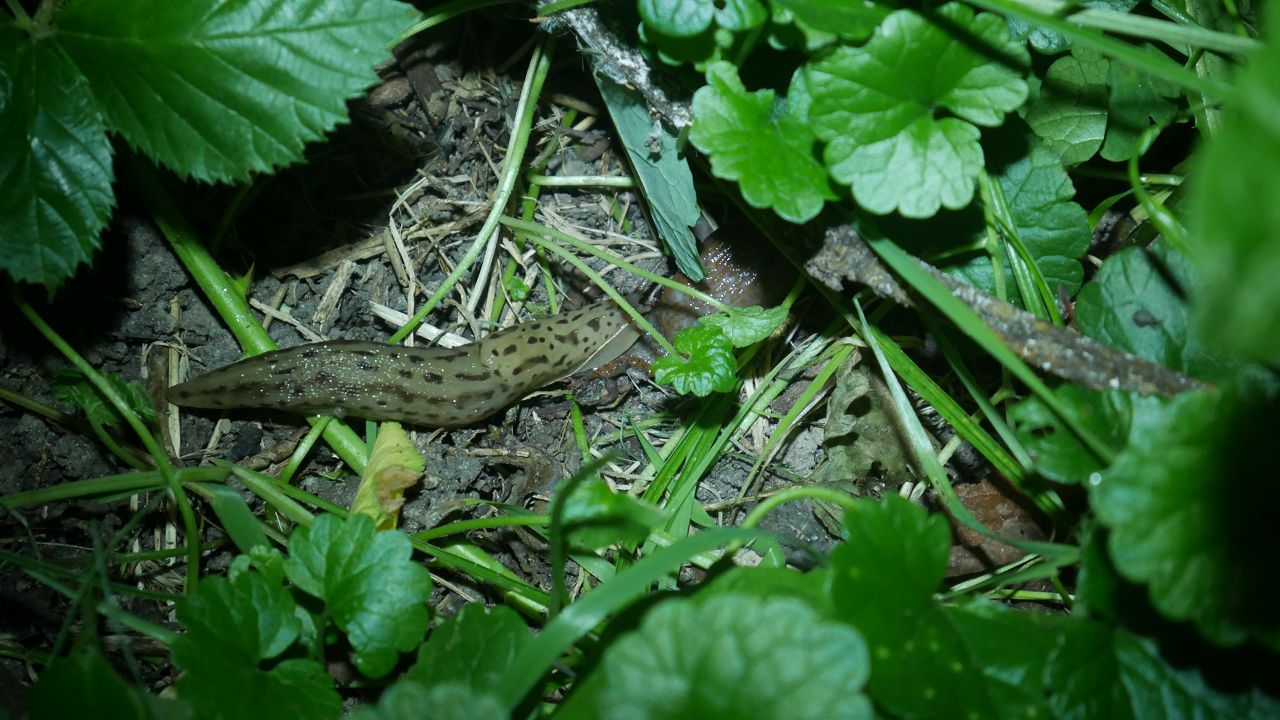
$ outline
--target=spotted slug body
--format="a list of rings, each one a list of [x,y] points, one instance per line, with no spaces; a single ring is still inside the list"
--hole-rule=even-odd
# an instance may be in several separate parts
[[[431,427],[460,427],[480,421],[554,380],[602,365],[623,352],[638,336],[627,316],[614,302],[600,302],[541,321],[518,324],[494,333],[474,343],[456,348],[414,348],[359,341],[326,341],[270,352],[243,360],[168,389],[168,399],[178,405],[200,408],[264,408],[311,414],[352,415],[377,420],[390,420]]]

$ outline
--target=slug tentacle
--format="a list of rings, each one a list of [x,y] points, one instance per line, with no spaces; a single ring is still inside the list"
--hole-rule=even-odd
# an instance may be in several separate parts
[[[279,350],[248,358],[168,389],[168,400],[178,405],[201,408],[264,408],[311,414],[349,415],[435,427],[458,427],[478,422],[556,379],[600,366],[625,351],[638,335],[623,310],[610,301],[598,303],[544,320],[514,325],[461,348],[413,348],[358,341],[328,341]]]

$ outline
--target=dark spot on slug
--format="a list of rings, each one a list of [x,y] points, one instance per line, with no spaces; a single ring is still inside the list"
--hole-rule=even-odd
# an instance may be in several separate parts
[[[398,375],[402,378],[407,380],[408,379],[412,379],[414,375],[412,371],[402,369],[398,371]]]
[[[444,380],[443,376],[439,374],[431,372],[425,372],[422,377],[427,383],[434,384],[442,384]]]
[[[557,343],[568,344],[572,342],[574,338],[570,335],[566,335],[556,334],[555,339]]]
[[[319,354],[319,350],[313,347],[311,347],[301,353],[302,358],[310,359],[315,357]]]
[[[504,356],[507,356],[518,352],[518,347],[514,344],[509,345],[503,349],[501,354]]]
[[[280,376],[287,376],[293,374],[296,368],[294,367],[284,367],[275,370],[273,374]]]
[[[592,318],[588,320],[586,324],[588,328],[594,332],[598,332],[600,330],[601,322],[601,318],[598,316]]]
[[[277,365],[280,361],[278,357],[273,357],[265,360],[266,364],[273,366]]]
[[[386,407],[389,405],[389,401],[385,399],[378,399],[376,402],[379,407]]]
[[[536,345],[542,342],[543,338],[537,335],[534,335],[529,338],[527,342],[530,345]]]
[[[484,402],[492,399],[495,395],[494,390],[488,389],[487,390],[458,394],[454,401],[460,405],[465,406],[480,402]]]
[[[360,361],[356,363],[357,369],[367,372],[372,372],[378,370],[377,364],[369,362],[364,361]]]
[[[323,385],[331,384],[336,381],[336,377],[331,372],[325,371],[318,371],[315,376],[315,383]]]
[[[487,380],[491,377],[489,373],[482,372],[478,373],[469,373],[461,372],[455,375],[455,379],[468,382],[482,382]]]
[[[408,357],[409,361],[414,364],[419,364],[423,363],[425,359],[420,355],[414,354],[410,354]]]
[[[546,354],[531,358],[512,369],[512,375],[518,375],[522,374],[528,370],[538,366],[550,362]]]

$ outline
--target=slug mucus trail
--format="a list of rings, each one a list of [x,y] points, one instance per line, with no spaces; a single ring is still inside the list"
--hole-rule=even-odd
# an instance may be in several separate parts
[[[625,312],[613,301],[602,301],[540,321],[517,324],[496,332],[476,342],[452,349],[407,347],[368,342],[337,340],[304,345],[247,358],[167,390],[168,400],[180,406],[215,409],[242,408],[278,409],[307,414],[352,415],[377,420],[389,420],[434,427],[460,427],[480,421],[554,380],[604,365],[625,351],[639,336]]]

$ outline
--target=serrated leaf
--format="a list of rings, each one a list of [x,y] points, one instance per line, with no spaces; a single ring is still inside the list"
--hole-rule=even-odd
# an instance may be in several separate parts
[[[934,11],[940,21],[968,32],[964,38],[954,37],[944,26],[908,9],[891,13],[862,48],[842,47],[806,66],[807,85],[813,100],[808,114],[818,138],[827,142],[823,158],[835,179],[850,186],[858,204],[877,215],[897,211],[908,217],[929,217],[941,207],[957,209],[969,203],[983,159],[977,125],[998,126],[1006,113],[1020,106],[1028,93],[1021,69],[1013,69],[989,56],[994,53],[1021,68],[1029,62],[1025,46],[1010,40],[1006,24],[998,16],[974,13],[962,4],[950,3]],[[989,46],[985,53],[973,47],[975,41]],[[941,109],[948,110],[957,117],[937,117]]]
[[[1044,677],[1048,658],[1064,628],[1074,621],[1064,616],[1015,611],[1003,606],[976,600],[962,606],[944,608],[946,616],[963,641],[968,655],[983,675],[986,694],[997,711],[995,716],[1003,718],[1047,718],[1051,716],[1046,700],[1048,688]]]
[[[871,0],[774,0],[775,5],[789,10],[800,23],[807,28],[824,32],[851,40],[865,40],[889,13],[891,8]]]
[[[689,356],[669,355],[658,358],[651,365],[655,381],[660,384],[670,384],[678,393],[704,397],[714,392],[729,392],[736,386],[736,360],[732,351],[732,345],[718,328],[699,325],[680,330],[673,342],[676,350]]]
[[[1066,626],[1058,646],[1049,657],[1045,682],[1050,690],[1049,703],[1059,720],[1090,720],[1094,718],[1109,718],[1115,720],[1193,720],[1201,718],[1268,718],[1280,713],[1280,702],[1257,691],[1226,694],[1208,685],[1198,671],[1176,668],[1161,656],[1155,643],[1120,629],[1112,629],[1096,623],[1076,622]]]
[[[784,307],[764,308],[757,306],[743,308],[733,308],[725,313],[719,313],[699,318],[699,324],[719,328],[733,346],[739,348],[750,346],[767,338],[781,326],[788,316],[788,310]]]
[[[464,685],[477,690],[484,690],[495,686],[521,650],[532,639],[528,626],[514,611],[505,606],[486,607],[481,603],[470,603],[435,629],[420,650],[417,661],[405,675],[427,687],[450,683]]]
[[[813,154],[814,135],[805,120],[787,107],[778,106],[772,90],[748,92],[738,78],[737,69],[729,63],[716,62],[706,72],[707,84],[695,93],[692,105],[694,120],[689,138],[698,149],[710,156],[713,175],[739,182],[744,199],[753,207],[774,209],[780,217],[796,223],[802,223],[816,216],[826,200],[836,197],[827,180],[827,174]]]
[[[428,623],[427,600],[432,589],[427,570],[412,560],[412,547],[407,537],[396,531],[376,532],[372,519],[355,514],[344,521],[332,515],[321,515],[310,526],[296,530],[291,537],[285,571],[289,579],[302,590],[324,601],[326,612],[346,634],[354,650],[356,667],[369,678],[381,677],[393,668],[399,653],[411,650],[421,642]]]
[[[1037,472],[1047,479],[1066,484],[1082,483],[1093,473],[1105,467],[1097,458],[1044,402],[1032,395],[1009,408],[1009,420],[1016,434],[1034,461]],[[1059,400],[1073,412],[1078,422],[1118,453],[1128,439],[1133,415],[1158,411],[1163,399],[1156,397],[1144,397],[1124,391],[1091,391],[1076,385],[1064,384],[1053,390]]]
[[[1230,385],[1220,390],[1185,393],[1157,412],[1135,416],[1127,448],[1108,469],[1091,481],[1091,502],[1101,522],[1111,530],[1108,547],[1117,570],[1127,579],[1147,584],[1153,606],[1174,621],[1191,621],[1209,641],[1229,646],[1252,640],[1280,650],[1280,622],[1270,601],[1280,589],[1271,561],[1257,550],[1280,546],[1280,528],[1273,519],[1280,510],[1280,487],[1272,481],[1274,433],[1270,422],[1280,411],[1280,401],[1271,393]]]
[[[241,573],[233,580],[213,576],[202,582],[196,594],[178,603],[177,618],[188,630],[173,645],[173,663],[186,671],[177,682],[179,696],[189,703],[198,718],[228,718],[249,720],[259,717],[333,718],[340,710],[340,701],[323,666],[311,660],[291,659],[269,667],[263,661],[279,656],[296,641],[302,626],[296,616],[297,605],[282,585],[257,572]]]
[[[124,420],[116,410],[80,370],[64,369],[54,373],[50,383],[50,389],[54,396],[64,403],[83,411],[90,420],[107,427],[114,427]],[[101,373],[102,377],[125,402],[128,407],[146,423],[154,422],[156,414],[144,390],[136,383],[126,382],[114,373]]]
[[[1114,62],[1110,64],[1108,81],[1109,95],[1108,103],[1109,117],[1105,141],[1101,150],[1102,158],[1114,161],[1127,161],[1136,151],[1139,137],[1151,124],[1164,125],[1173,120],[1178,107],[1168,99],[1181,97],[1179,87],[1145,73],[1126,63]],[[1148,53],[1164,59],[1163,55],[1148,44],[1144,48]]]
[[[1082,48],[1074,48],[1071,55],[1057,59],[1048,69],[1039,90],[1026,106],[1025,119],[1049,149],[1058,155],[1064,165],[1074,165],[1088,160],[1101,148],[1108,121],[1107,98],[1107,81],[1111,62],[1098,53]]]
[[[1069,40],[1056,31],[1030,25],[1025,21],[1010,17],[1008,23],[1015,37],[1025,37],[1033,48],[1047,55],[1057,54],[1070,48],[1074,49]],[[1139,0],[1079,0],[1078,7],[1083,8],[1109,9],[1119,12],[1128,12],[1138,4]]]
[[[652,530],[663,525],[666,518],[659,509],[625,493],[615,492],[597,475],[578,484],[571,494],[561,501],[565,503],[563,519],[571,545],[592,551],[620,543],[642,543]]]
[[[402,679],[393,684],[383,692],[376,705],[363,705],[348,717],[352,720],[421,720],[426,717],[432,720],[505,720],[510,717],[496,697],[482,689],[454,683],[428,686],[410,679]]]
[[[637,7],[642,20],[651,29],[672,38],[686,38],[698,35],[712,27],[713,20],[718,27],[734,31],[747,30],[761,25],[767,18],[767,11],[758,0],[638,0]]]
[[[45,667],[28,698],[27,715],[31,720],[64,720],[68,718],[92,718],[104,720],[144,720],[151,717],[140,694],[124,682],[114,671],[96,647],[88,646],[75,651],[69,656],[56,659]]]
[[[378,530],[393,529],[396,525],[400,509],[404,503],[404,491],[418,482],[425,468],[425,460],[398,422],[384,422],[379,427],[379,431],[351,507],[353,513],[365,515],[373,519]]]
[[[1273,367],[1280,363],[1280,255],[1280,204],[1269,200],[1280,195],[1280,181],[1276,172],[1280,151],[1280,131],[1275,124],[1275,108],[1280,102],[1280,38],[1277,33],[1277,10],[1271,8],[1271,36],[1264,47],[1252,55],[1239,80],[1241,101],[1227,114],[1221,129],[1199,155],[1192,200],[1195,259],[1205,278],[1204,290],[1196,299],[1196,325],[1211,343]]]
[[[8,25],[0,27],[0,268],[16,280],[58,287],[99,247],[99,236],[114,206],[112,152],[104,124],[86,79],[50,39],[31,41],[24,33]]]
[[[865,643],[854,629],[822,618],[808,604],[793,598],[764,598],[717,593],[690,599],[668,599],[647,613],[638,629],[610,644],[589,682],[562,707],[560,716],[567,718],[616,718],[621,707],[632,720],[672,718],[768,718],[772,720],[856,720],[872,718],[871,705],[862,692],[870,667]]]
[[[410,7],[388,0],[303,0],[287,3],[261,2],[220,3],[210,0],[158,4],[152,0],[69,3],[58,16],[56,40],[89,81],[110,127],[143,152],[181,175],[202,180],[246,180],[252,172],[265,172],[300,159],[305,142],[318,139],[346,118],[346,101],[377,80],[372,66],[387,56],[387,48],[415,17]]]
[[[691,228],[698,221],[699,213],[692,176],[687,160],[679,156],[676,138],[651,116],[643,100],[602,75],[596,75],[596,81],[626,150],[659,235],[671,252],[679,269],[693,282],[699,282],[706,276]]]

